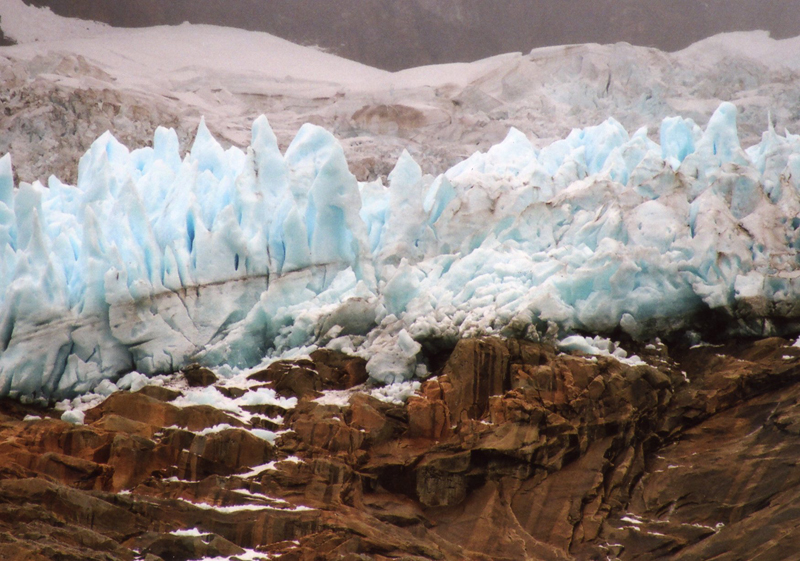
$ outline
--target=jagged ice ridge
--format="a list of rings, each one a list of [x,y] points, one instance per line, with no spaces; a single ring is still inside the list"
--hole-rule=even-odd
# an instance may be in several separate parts
[[[691,120],[675,117],[662,121],[659,146],[641,129],[631,135],[614,119],[579,131],[538,151],[517,129],[486,153],[477,153],[436,178],[425,174],[407,152],[402,154],[387,182],[357,183],[335,138],[321,127],[305,124],[283,155],[265,116],[255,120],[249,148],[223,150],[202,122],[190,152],[181,160],[176,132],[159,127],[151,147],[129,150],[106,132],[81,159],[76,187],[50,177],[47,188],[37,182],[14,187],[10,155],[0,158],[0,395],[58,398],[82,393],[132,370],[151,374],[176,370],[188,362],[246,367],[301,346],[324,345],[366,356],[371,377],[387,383],[427,375],[421,345],[450,346],[460,337],[493,334],[528,337],[566,337],[575,333],[625,333],[637,339],[678,334],[711,316],[730,333],[764,334],[797,331],[800,314],[800,136],[766,131],[760,143],[744,151],[737,138],[735,106],[724,102],[703,131]]]

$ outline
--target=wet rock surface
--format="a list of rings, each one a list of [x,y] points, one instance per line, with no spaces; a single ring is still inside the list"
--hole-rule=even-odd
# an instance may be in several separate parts
[[[291,560],[320,559],[790,559],[800,548],[800,478],[796,466],[800,451],[800,349],[783,339],[771,339],[682,348],[653,344],[634,349],[642,362],[563,354],[550,345],[517,340],[475,339],[459,341],[442,368],[403,404],[383,401],[364,382],[362,360],[330,351],[317,351],[308,359],[280,362],[253,374],[245,387],[208,386],[241,396],[268,386],[300,399],[292,409],[256,404],[252,416],[181,402],[180,389],[148,386],[137,392],[117,392],[86,413],[82,426],[61,421],[59,412],[5,400],[0,408],[0,559],[193,559],[246,556]],[[341,399],[326,399],[332,389]]]

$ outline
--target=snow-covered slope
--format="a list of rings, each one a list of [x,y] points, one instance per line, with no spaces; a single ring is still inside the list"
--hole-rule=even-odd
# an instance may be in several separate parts
[[[678,114],[691,118],[703,127],[720,102],[731,101],[739,108],[739,133],[745,147],[758,142],[770,115],[777,130],[800,131],[800,99],[796,94],[800,50],[797,39],[776,41],[759,32],[722,35],[675,54],[624,44],[563,46],[502,55],[468,64],[447,64],[389,73],[289,43],[266,34],[199,25],[137,29],[117,29],[59,17],[16,0],[0,2],[3,28],[21,44],[0,49],[3,86],[0,101],[8,111],[0,113],[0,153],[14,152],[16,171],[22,181],[45,180],[52,172],[74,183],[74,163],[106,129],[130,146],[146,145],[159,124],[175,128],[183,150],[187,149],[201,117],[224,146],[249,144],[250,124],[261,114],[267,115],[283,150],[303,123],[312,121],[339,137],[351,168],[360,180],[386,176],[406,148],[427,173],[438,174],[479,149],[484,151],[504,138],[511,126],[521,130],[540,148],[568,135],[572,129],[595,125],[612,115],[629,131],[648,125],[652,140],[663,118]]]
[[[177,25],[185,21],[263,31],[272,33],[296,43],[322,46],[344,57],[389,70],[394,70],[438,63],[476,60],[504,52],[525,51],[544,46],[592,42],[609,43],[624,41],[636,45],[646,45],[673,52],[714,34],[736,30],[771,30],[776,36],[791,37],[800,32],[800,15],[795,4],[782,0],[671,0],[570,0],[566,6],[563,2],[504,0],[485,2],[470,0],[402,0],[305,0],[290,2],[263,0],[218,0],[155,2],[151,0],[25,0],[30,4],[49,6],[58,14],[93,17],[120,27],[151,27],[159,25]]]
[[[305,124],[283,155],[265,116],[255,120],[248,150],[222,149],[202,122],[190,152],[182,159],[174,131],[158,129],[151,147],[130,151],[106,133],[81,160],[76,187],[51,178],[48,189],[37,183],[14,187],[9,155],[0,160],[0,350],[0,394],[59,396],[86,391],[101,381],[132,369],[147,373],[170,371],[193,360],[210,365],[253,366],[265,356],[311,345],[325,345],[365,355],[372,377],[387,383],[426,373],[421,345],[451,345],[460,337],[496,333],[533,338],[623,331],[635,338],[666,336],[698,327],[698,316],[711,313],[724,318],[727,331],[764,334],[796,329],[800,192],[800,137],[767,131],[759,144],[742,151],[737,135],[735,105],[722,104],[703,131],[690,120],[674,117],[661,123],[659,146],[642,129],[631,135],[613,118],[538,150],[516,129],[486,153],[477,153],[437,177],[425,175],[408,153],[402,154],[385,187],[379,181],[359,184],[349,171],[342,148],[329,131]]]

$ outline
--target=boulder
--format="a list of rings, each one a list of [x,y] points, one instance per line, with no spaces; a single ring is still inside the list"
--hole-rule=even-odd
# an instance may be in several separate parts
[[[327,349],[319,349],[311,353],[311,359],[275,361],[264,370],[253,373],[248,378],[252,380],[271,383],[274,389],[281,395],[303,397],[318,397],[323,390],[341,390],[348,389],[367,381],[366,361],[359,357],[353,357],[340,352]]]
[[[181,395],[179,391],[155,385],[146,385],[137,392],[157,400],[168,402],[175,399]]]
[[[190,387],[207,387],[214,384],[219,380],[215,373],[209,369],[196,364],[193,364],[182,370],[182,373],[187,382]]]

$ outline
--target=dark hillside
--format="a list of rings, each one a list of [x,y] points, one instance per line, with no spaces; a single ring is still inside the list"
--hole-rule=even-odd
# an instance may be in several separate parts
[[[612,0],[453,0],[446,2],[435,0],[299,0],[169,0],[24,0],[30,4],[49,7],[57,14],[100,21],[122,27],[137,27],[188,22],[214,24],[268,32],[301,44],[316,45],[345,57],[390,70],[435,63],[475,60],[503,52],[526,51],[542,46],[587,42],[612,43],[621,41],[673,51],[714,34],[726,31],[764,29],[779,39],[800,34],[800,2],[783,0]]]

